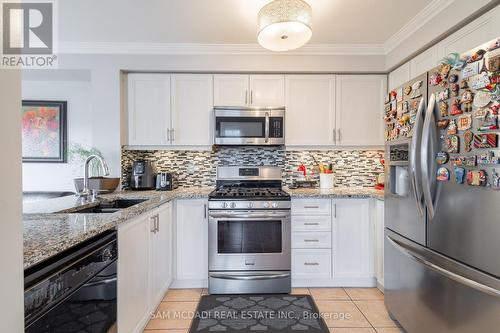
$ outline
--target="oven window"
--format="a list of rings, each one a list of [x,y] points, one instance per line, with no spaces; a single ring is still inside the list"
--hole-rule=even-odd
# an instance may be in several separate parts
[[[222,254],[241,253],[282,253],[282,223],[280,220],[274,221],[269,221],[218,221],[218,253]]]
[[[230,138],[234,137],[249,138],[265,138],[265,118],[245,117],[217,117],[216,122],[216,136],[220,138]]]

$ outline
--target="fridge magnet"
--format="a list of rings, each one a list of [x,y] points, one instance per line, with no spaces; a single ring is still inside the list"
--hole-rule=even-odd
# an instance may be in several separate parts
[[[477,157],[474,155],[470,156],[467,156],[463,157],[463,165],[469,167],[473,167],[477,166]]]
[[[412,89],[412,87],[410,86],[405,86],[404,91],[405,95],[409,95],[411,93]]]
[[[458,130],[460,131],[464,131],[469,130],[472,126],[472,117],[469,113],[468,115],[464,115],[459,117],[458,120]]]
[[[469,63],[473,63],[478,61],[482,59],[483,59],[483,57],[486,52],[485,50],[481,49],[480,49],[473,53],[467,61]]]
[[[477,159],[477,163],[481,165],[495,165],[500,164],[500,157],[495,156],[495,153],[492,151],[487,151],[489,152],[479,155]]]
[[[459,89],[460,89],[458,84],[456,83],[452,83],[450,86],[450,91],[451,89],[452,96],[457,97],[459,94]]]
[[[404,115],[398,119],[399,125],[402,126],[406,126],[408,123],[410,119],[410,116],[407,114]]]
[[[402,108],[402,112],[404,113],[408,113],[409,111],[409,105],[408,101],[404,101],[406,102],[403,102]]]
[[[390,94],[390,99],[391,101],[396,100],[397,92],[395,90],[391,90],[393,91],[390,91],[389,96]]]
[[[491,101],[492,100],[492,96],[491,93],[484,91],[477,91],[474,97],[473,104],[477,107],[484,107],[488,105]]]
[[[472,131],[468,130],[464,132],[464,148],[465,152],[469,152],[472,151],[472,146],[473,138],[474,136]]]
[[[418,108],[420,101],[420,99],[415,99],[411,101],[410,106],[411,109],[416,111]]]
[[[440,63],[443,64],[447,64],[451,65],[453,69],[458,70],[462,69],[466,62],[464,59],[461,59],[459,54],[457,53],[450,53],[445,57],[441,59]]]
[[[403,109],[402,104],[398,104],[397,107],[396,111],[397,113],[397,118],[398,118],[402,117],[403,113]]]
[[[460,85],[459,83],[460,89],[467,89],[468,87],[468,83],[467,79],[462,79],[464,80],[460,81]]]
[[[446,102],[441,102],[439,106],[440,113],[441,117],[447,117],[448,115],[448,103]]]
[[[444,129],[449,126],[448,125],[450,121],[449,119],[441,119],[443,120],[438,120],[437,123],[437,127],[440,129]]]
[[[449,159],[449,154],[447,152],[441,151],[442,152],[438,152],[436,156],[436,160],[437,164],[442,165],[447,163]]]
[[[498,84],[497,83],[495,90],[490,93],[491,100],[495,101],[499,101],[500,99],[500,85]]]
[[[390,94],[386,94],[384,98],[384,103],[386,104],[390,103]]]
[[[417,81],[412,84],[412,88],[411,97],[412,99],[415,98],[422,96],[420,89],[422,85],[423,81]]]
[[[391,104],[391,110],[394,111],[397,109],[397,102],[396,100],[392,100],[390,106]]]
[[[439,167],[437,171],[437,180],[443,182],[449,181],[450,177],[450,175],[449,170],[445,167]]]
[[[489,107],[489,111],[494,115],[498,115],[498,112],[500,108],[500,103],[495,101],[495,102],[492,103]]]
[[[416,120],[416,114],[410,114],[410,118],[409,122],[411,125],[415,124]]]
[[[492,51],[500,47],[500,38],[497,39],[497,40],[493,42],[488,46],[487,51]]]
[[[470,63],[465,66],[462,70],[462,77],[465,79],[475,75],[479,74],[480,68],[480,63],[478,62],[473,62],[475,63]]]
[[[486,186],[487,182],[486,170],[485,172],[484,170],[474,171],[471,170],[467,172],[467,184],[473,186]]]
[[[446,138],[446,144],[448,153],[459,153],[459,137],[455,135],[452,135]]]
[[[401,127],[400,136],[409,138],[410,136],[411,138],[411,130],[412,128],[408,125]]]
[[[403,89],[402,87],[397,90],[397,94],[396,96],[397,102],[399,102],[403,101]]]
[[[485,117],[481,118],[479,121],[478,131],[483,131],[494,130],[498,129],[498,116],[491,114],[488,112]]]
[[[495,74],[490,76],[490,85],[495,85],[500,83],[500,74]],[[491,87],[490,91],[493,90],[493,87]],[[489,88],[488,86],[487,88]]]
[[[453,118],[452,121],[451,119],[447,128],[447,134],[449,135],[453,135],[457,134],[457,124],[455,120]]]
[[[451,65],[447,63],[442,63],[440,66],[439,70],[439,74],[444,78],[446,79],[447,78],[449,73],[451,69]]]
[[[500,190],[500,177],[496,170],[494,168],[491,173],[491,188],[494,190]]]
[[[458,75],[456,74],[451,74],[448,78],[448,82],[451,83],[456,83],[458,80]]]
[[[450,163],[455,167],[458,167],[463,166],[464,162],[463,158],[459,156],[457,157],[453,157],[450,159]]]
[[[464,182],[465,173],[465,169],[460,167],[455,167],[454,170],[455,180],[457,184],[463,184]]]
[[[436,86],[440,84],[440,83],[443,79],[441,75],[439,73],[435,72],[431,74],[429,78],[429,84],[432,86]]]
[[[490,79],[487,73],[485,72],[484,72],[477,75],[470,77],[469,80],[471,88],[475,90],[481,89],[485,87],[490,84]]]
[[[447,88],[437,93],[436,97],[436,101],[439,102],[446,100],[449,98],[449,89]]]
[[[455,116],[458,115],[462,114],[464,112],[461,109],[460,101],[458,99],[454,99],[452,103],[451,111],[451,115]]]
[[[483,108],[478,108],[474,113],[474,118],[479,119],[483,119],[487,116],[489,112],[488,110]]]
[[[480,149],[489,148],[489,149],[493,148],[497,148],[498,144],[498,139],[497,134],[493,133],[490,133],[486,134],[478,134],[474,135],[474,146],[476,149]]]
[[[497,54],[488,56],[488,57],[485,64],[488,71],[493,72],[499,71],[500,69],[500,52],[494,52]]]

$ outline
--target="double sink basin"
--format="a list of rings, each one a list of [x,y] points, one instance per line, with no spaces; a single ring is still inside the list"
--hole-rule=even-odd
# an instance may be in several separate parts
[[[123,209],[131,207],[146,201],[149,199],[117,199],[112,201],[103,201],[99,202],[96,206],[88,207],[80,209],[73,211],[73,213],[91,213],[95,214],[108,213],[114,213],[119,211]]]

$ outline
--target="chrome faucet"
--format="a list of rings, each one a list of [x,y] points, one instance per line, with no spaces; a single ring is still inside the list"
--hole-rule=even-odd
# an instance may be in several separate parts
[[[89,188],[89,167],[90,163],[93,159],[97,159],[103,172],[104,176],[108,176],[110,174],[109,169],[107,164],[103,158],[97,155],[90,155],[86,160],[84,166],[84,178],[83,189],[78,195],[82,197],[88,198],[90,196],[91,192]]]

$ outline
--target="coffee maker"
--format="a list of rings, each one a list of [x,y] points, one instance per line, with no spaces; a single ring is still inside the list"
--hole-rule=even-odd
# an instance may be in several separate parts
[[[133,162],[132,171],[130,178],[130,188],[134,190],[147,190],[154,189],[156,184],[156,176],[151,162],[143,160],[138,160]]]

